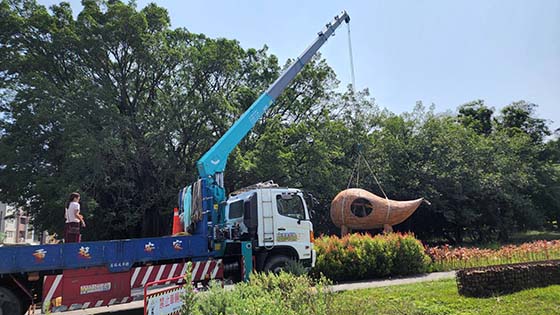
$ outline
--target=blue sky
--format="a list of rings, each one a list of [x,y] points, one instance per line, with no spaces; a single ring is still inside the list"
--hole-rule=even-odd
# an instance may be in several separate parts
[[[481,0],[459,1],[336,1],[332,0],[314,1],[251,1],[247,0],[181,1],[177,0],[157,1],[139,0],[137,6],[142,7],[152,1],[169,10],[173,27],[185,27],[191,31],[212,36],[238,39],[244,48],[269,46],[269,51],[277,55],[282,63],[288,58],[297,57],[314,38],[323,25],[342,9],[346,9],[351,17],[351,27],[357,88],[369,88],[379,105],[397,113],[411,110],[418,99],[427,104],[434,103],[438,112],[456,109],[460,105],[471,100],[482,99],[489,105],[498,109],[514,101],[525,100],[539,105],[538,116],[554,121],[550,127],[560,128],[560,0],[509,0],[495,1]],[[321,50],[322,55],[335,70],[343,86],[351,82],[346,29],[344,26]],[[70,1],[75,11],[81,10],[80,1]],[[50,5],[59,1],[39,0],[41,4]]]

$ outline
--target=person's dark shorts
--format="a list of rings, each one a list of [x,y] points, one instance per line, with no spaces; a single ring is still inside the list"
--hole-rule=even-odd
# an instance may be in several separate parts
[[[76,222],[72,222],[70,223],[66,223],[65,226],[64,237],[65,243],[81,242],[80,241],[80,223]]]

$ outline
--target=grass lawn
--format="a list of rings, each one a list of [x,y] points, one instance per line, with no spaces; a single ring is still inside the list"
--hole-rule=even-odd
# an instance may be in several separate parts
[[[340,292],[335,295],[331,314],[339,315],[354,314],[429,315],[465,314],[490,314],[494,315],[507,314],[516,314],[549,315],[560,314],[560,285],[522,291],[514,294],[491,298],[466,298],[458,295],[457,288],[455,280],[441,280],[443,281],[428,282],[388,287]]]

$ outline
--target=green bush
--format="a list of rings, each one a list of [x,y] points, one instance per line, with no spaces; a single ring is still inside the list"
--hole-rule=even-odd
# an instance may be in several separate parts
[[[271,274],[252,274],[250,282],[237,284],[230,290],[226,290],[216,283],[212,284],[207,292],[196,294],[194,300],[190,301],[191,305],[182,309],[190,312],[183,311],[182,314],[208,315],[233,314],[239,315],[246,314],[287,315],[293,314],[314,315],[321,315],[332,314],[330,305],[333,297],[328,281],[323,278],[316,281],[307,276],[298,276],[287,273],[281,273],[277,275]],[[184,298],[184,302],[189,300]]]
[[[313,271],[314,275],[324,275],[330,279],[338,281],[367,279],[403,275],[416,274],[426,272],[431,260],[425,253],[423,245],[411,234],[392,233],[390,234],[372,236],[368,234],[351,234],[340,238],[336,236],[324,236],[316,240],[315,245],[317,252],[317,262]]]
[[[292,274],[296,276],[300,276],[308,274],[308,268],[303,265],[304,264],[299,261],[293,260],[289,260],[283,270],[288,273]]]

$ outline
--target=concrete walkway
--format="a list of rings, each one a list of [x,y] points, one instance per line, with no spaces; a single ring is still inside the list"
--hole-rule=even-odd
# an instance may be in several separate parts
[[[334,292],[350,290],[355,290],[371,288],[391,286],[424,282],[455,278],[455,271],[451,271],[449,272],[438,272],[402,278],[387,279],[381,280],[372,280],[357,282],[338,284],[332,286]],[[94,314],[98,315],[103,314],[142,314],[143,305],[143,301],[136,301],[129,303],[121,304],[108,307],[104,307],[94,308],[76,311],[70,311],[58,313],[51,313],[54,314],[69,315]]]
[[[455,278],[455,271],[451,271],[449,272],[437,272],[415,276],[410,277],[389,279],[381,280],[373,280],[358,282],[347,283],[334,285],[332,287],[335,292],[341,291],[365,289],[370,288],[409,284],[421,282],[434,281],[446,279],[450,279]]]

